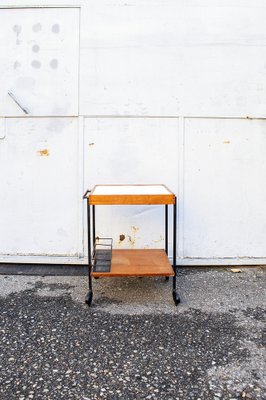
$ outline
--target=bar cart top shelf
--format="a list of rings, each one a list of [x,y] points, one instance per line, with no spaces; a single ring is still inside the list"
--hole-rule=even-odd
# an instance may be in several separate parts
[[[141,205],[164,204],[175,204],[175,197],[174,193],[169,190],[165,185],[161,184],[149,184],[141,185],[138,184],[134,185],[96,185],[91,192],[85,196],[89,199],[90,205]]]

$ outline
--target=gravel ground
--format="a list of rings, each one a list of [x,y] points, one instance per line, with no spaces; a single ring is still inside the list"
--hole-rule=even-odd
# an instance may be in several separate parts
[[[265,352],[265,268],[241,268],[241,273],[233,273],[230,268],[180,268],[178,280],[181,304],[175,308],[171,296],[171,282],[165,282],[163,278],[150,278],[104,279],[94,280],[94,300],[91,309],[83,303],[87,288],[86,277],[61,277],[0,276],[0,302],[1,314],[0,337],[0,399],[56,399],[77,399],[81,400],[106,399],[154,399],[173,400],[266,399]]]

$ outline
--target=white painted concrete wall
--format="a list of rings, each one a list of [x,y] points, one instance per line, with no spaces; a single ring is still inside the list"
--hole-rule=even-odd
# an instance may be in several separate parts
[[[21,2],[10,0],[0,4],[0,189],[0,262],[84,263],[86,254],[86,237],[85,210],[82,198],[83,191],[98,183],[164,183],[177,193],[178,199],[178,263],[183,264],[260,264],[266,262],[266,207],[266,164],[265,160],[266,140],[266,4],[264,0],[119,0],[59,1]],[[116,247],[162,247],[164,238],[162,208],[142,207],[104,207],[97,209],[97,234],[113,236]],[[118,240],[122,233],[126,238],[122,243]]]

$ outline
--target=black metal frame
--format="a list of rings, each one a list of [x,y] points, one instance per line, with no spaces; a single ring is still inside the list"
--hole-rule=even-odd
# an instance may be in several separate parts
[[[88,243],[88,284],[89,290],[85,298],[85,303],[90,306],[92,302],[93,295],[92,286],[92,278],[91,276],[92,266],[91,237],[91,218],[89,198],[87,198],[87,223],[88,235],[87,239]],[[93,223],[94,221],[93,234],[93,239],[95,235],[95,212],[94,212]],[[86,197],[87,191],[84,196],[85,199]],[[94,211],[95,211],[95,206],[92,207],[94,207]]]
[[[173,211],[173,268],[174,272],[173,283],[173,290],[172,295],[173,293],[173,299],[175,303],[175,305],[178,305],[180,302],[180,298],[177,292],[177,274],[176,255],[176,250],[177,242],[176,238],[177,230],[177,200],[175,196],[174,200]]]
[[[88,286],[89,290],[85,298],[85,302],[89,307],[91,305],[93,296],[92,285],[92,278],[91,274],[92,270],[92,247],[91,239],[93,239],[93,243],[95,243],[96,237],[96,232],[95,228],[96,224],[95,209],[95,205],[90,205],[88,193],[90,192],[87,190],[83,197],[83,198],[87,200],[87,214],[88,244]],[[172,291],[173,299],[176,306],[180,303],[180,298],[177,292],[177,276],[176,253],[176,246],[177,242],[176,238],[177,232],[177,200],[175,196],[173,207],[173,263],[172,267],[174,272],[173,281],[173,287]],[[168,244],[169,240],[168,229],[168,214],[169,210],[168,207],[168,203],[165,206],[165,251],[168,256]],[[91,214],[91,206],[92,208],[92,217]],[[170,279],[167,276],[166,280]]]

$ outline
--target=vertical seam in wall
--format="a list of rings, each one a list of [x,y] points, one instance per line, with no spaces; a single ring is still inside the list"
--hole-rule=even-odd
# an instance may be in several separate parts
[[[7,130],[7,119],[4,117],[0,117],[3,118],[3,122],[4,132],[2,137],[0,137],[0,140],[2,140],[6,138]]]
[[[184,258],[184,159],[185,137],[185,126],[184,121],[185,121],[184,117],[179,117],[178,141],[178,226],[178,230],[177,235],[178,239],[177,244],[178,242],[177,254],[179,258]]]
[[[84,206],[83,202],[84,184],[84,118],[80,116],[78,119],[78,171],[78,175],[77,179],[78,185],[78,239],[78,258],[84,257]]]
[[[84,255],[84,206],[83,202],[84,184],[84,117],[80,115],[80,70],[81,64],[80,60],[81,44],[81,8],[79,8],[78,15],[79,20],[78,21],[78,75],[78,89],[77,93],[78,99],[77,98],[78,103],[77,108],[79,125],[78,123],[78,178],[77,176],[78,184],[78,238],[78,257],[83,259]]]
[[[79,8],[79,25],[78,23],[79,30],[78,47],[78,111],[78,115],[80,115],[80,79],[81,59],[81,23],[81,8]]]

